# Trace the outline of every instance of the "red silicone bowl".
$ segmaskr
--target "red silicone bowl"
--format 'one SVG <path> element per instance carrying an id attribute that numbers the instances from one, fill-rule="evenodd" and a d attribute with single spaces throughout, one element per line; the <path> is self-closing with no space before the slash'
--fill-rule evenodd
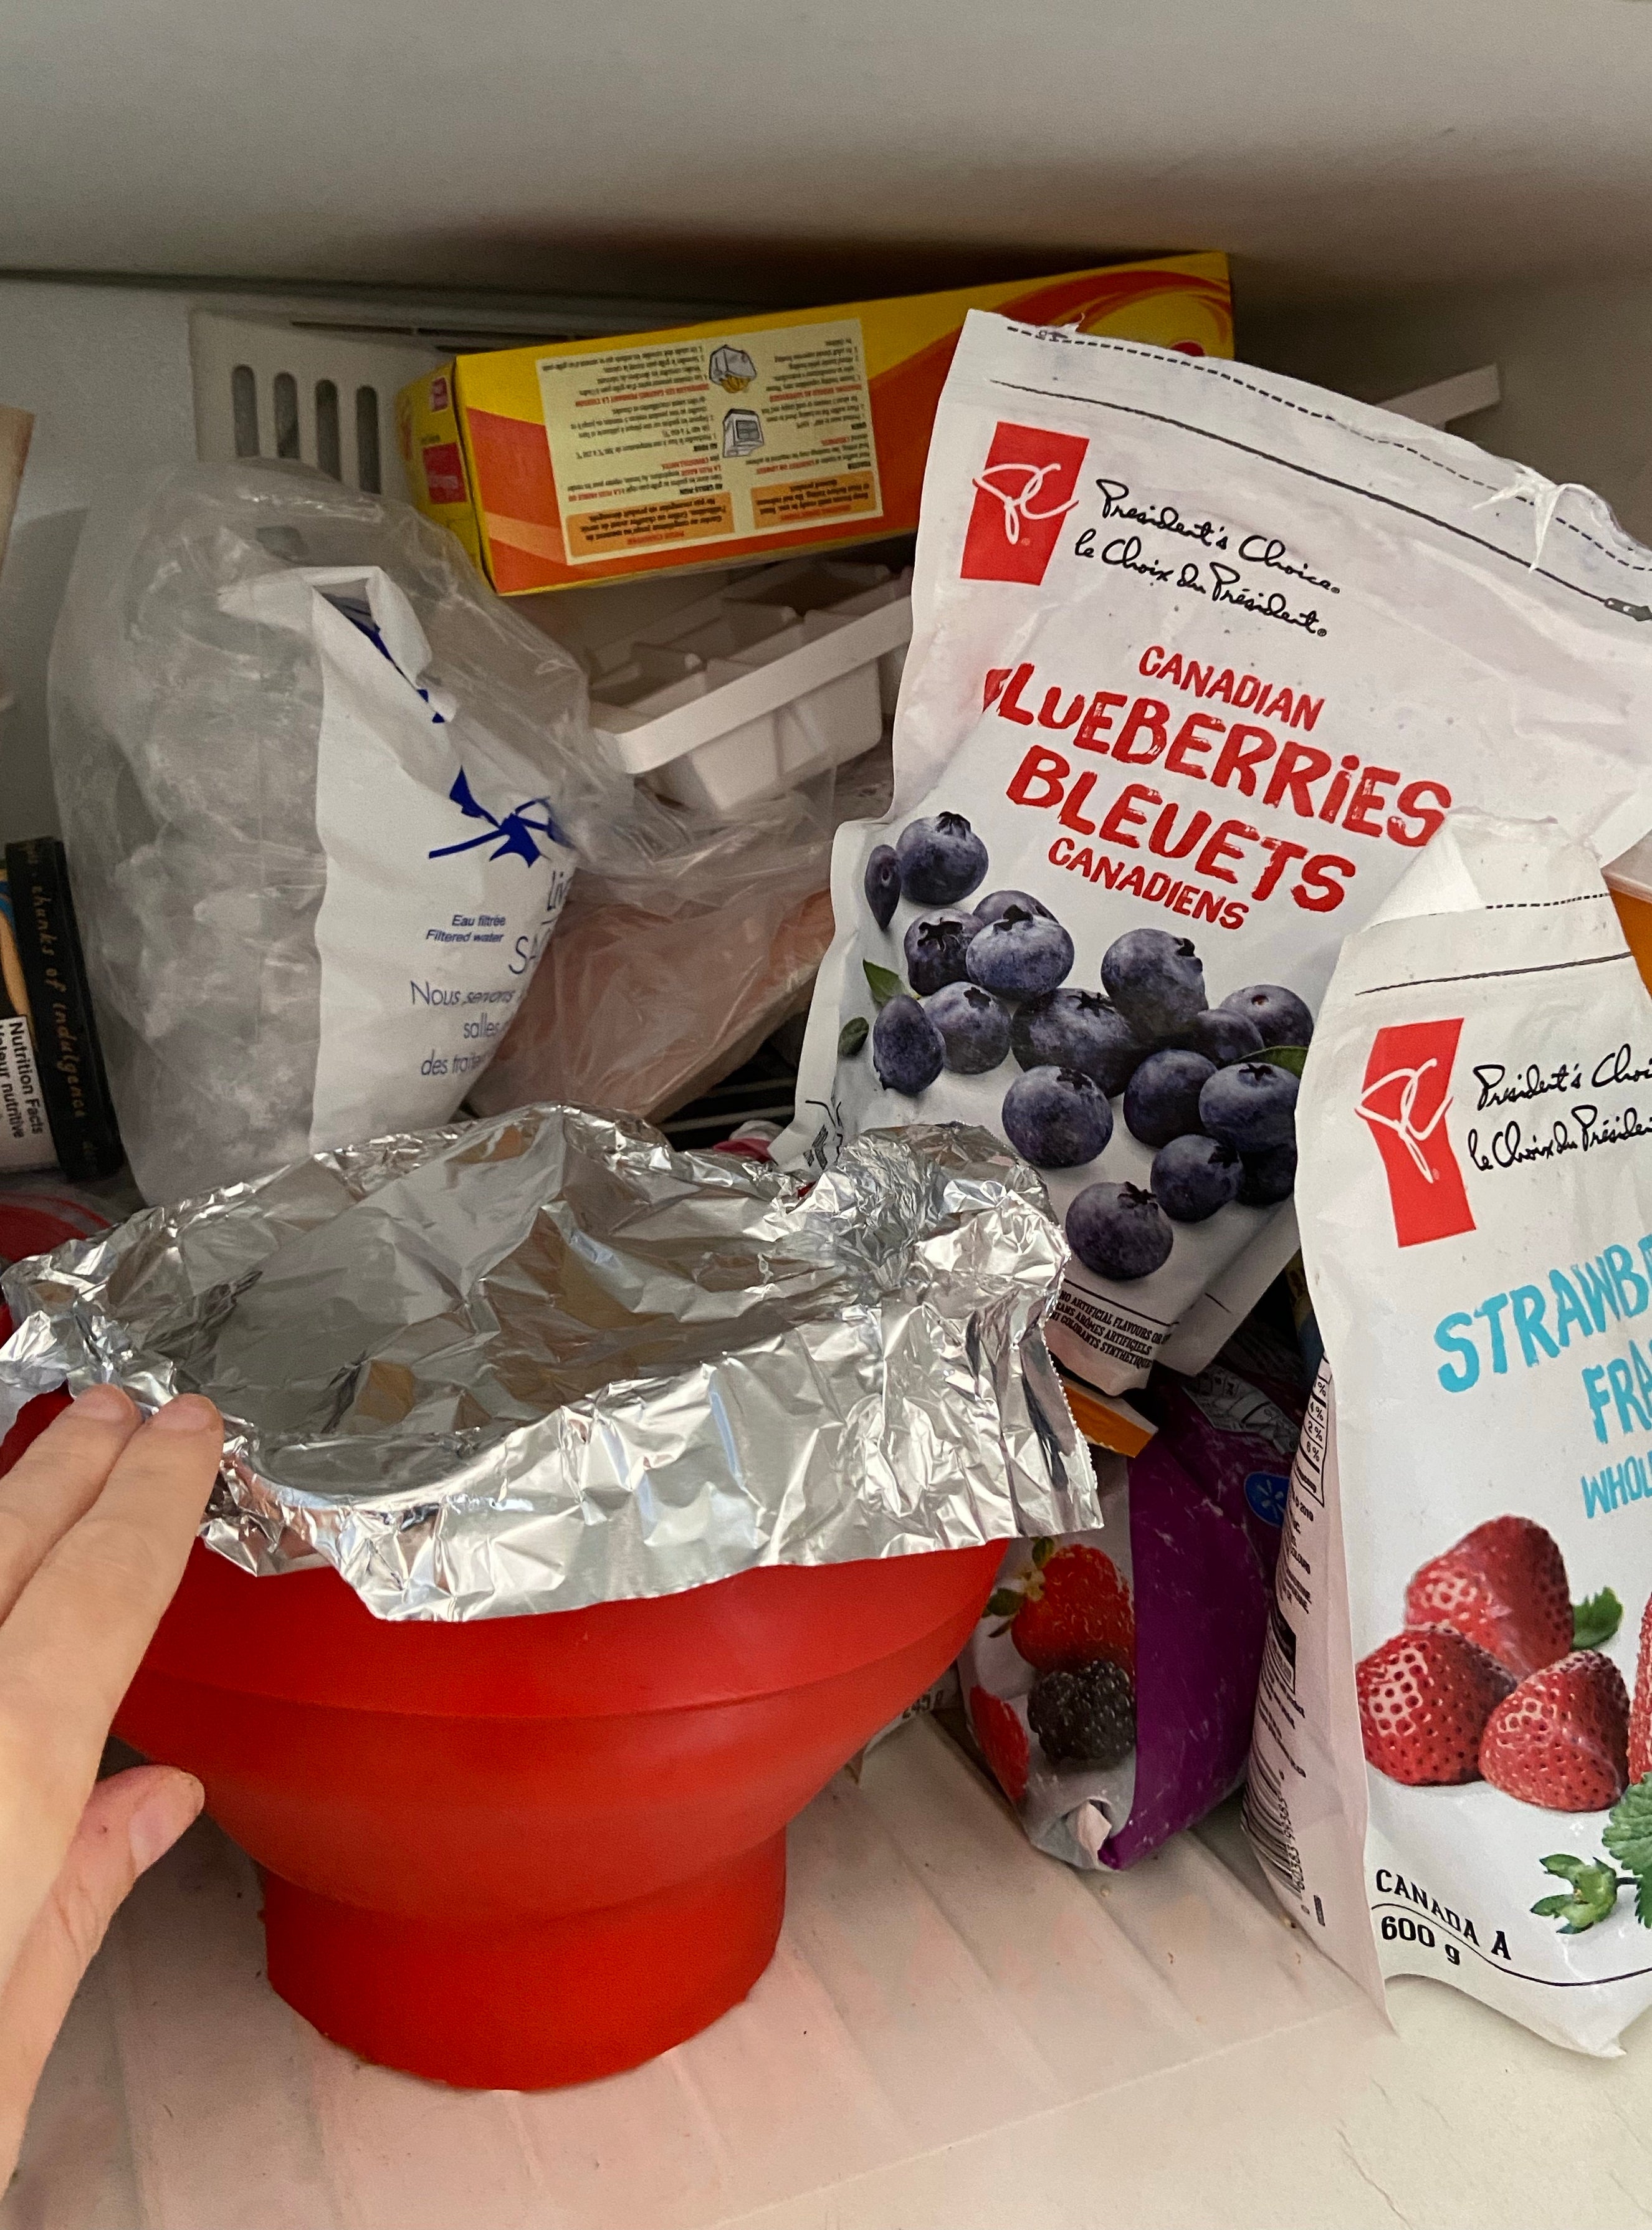
<path id="1" fill-rule="evenodd" d="M 592 2079 L 636 2064 L 691 2036 L 744 1996 L 771 1957 L 783 1912 L 786 1825 L 862 1744 L 947 1666 L 981 1610 L 1000 1561 L 1000 1545 L 825 1567 L 764 1568 L 677 1595 L 521 1618 L 451 1625 L 377 1621 L 331 1570 L 255 1580 L 200 1545 L 117 1718 L 117 1731 L 139 1750 L 200 1776 L 212 1815 L 264 1868 L 269 1980 L 320 2031 L 370 2059 L 461 2086 L 537 2088 Z"/>

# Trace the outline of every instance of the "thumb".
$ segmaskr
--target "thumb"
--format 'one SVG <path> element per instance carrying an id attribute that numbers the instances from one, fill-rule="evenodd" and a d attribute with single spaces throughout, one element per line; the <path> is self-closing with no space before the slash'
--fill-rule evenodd
<path id="1" fill-rule="evenodd" d="M 200 1813 L 204 1797 L 201 1783 L 188 1774 L 164 1766 L 142 1766 L 96 1783 L 88 1799 L 55 1882 L 25 1937 L 0 1995 L 0 2189 L 14 2168 L 35 2086 L 79 1983 L 119 1907 L 139 1875 L 176 1842 Z"/>

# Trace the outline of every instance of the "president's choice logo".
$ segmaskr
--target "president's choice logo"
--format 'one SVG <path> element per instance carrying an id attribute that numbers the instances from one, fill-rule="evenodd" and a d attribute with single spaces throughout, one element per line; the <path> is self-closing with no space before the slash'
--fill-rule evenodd
<path id="1" fill-rule="evenodd" d="M 1041 584 L 1064 519 L 1077 505 L 1076 481 L 1089 445 L 1087 438 L 1000 421 L 981 470 L 974 476 L 974 500 L 966 535 L 961 568 L 961 578 Z"/>
<path id="2" fill-rule="evenodd" d="M 1450 1082 L 1464 1021 L 1456 1019 L 1385 1027 L 1377 1032 L 1369 1054 L 1358 1111 L 1377 1144 L 1387 1179 L 1398 1243 L 1402 1248 L 1466 1233 L 1475 1228 L 1445 1119 L 1451 1104 Z"/>

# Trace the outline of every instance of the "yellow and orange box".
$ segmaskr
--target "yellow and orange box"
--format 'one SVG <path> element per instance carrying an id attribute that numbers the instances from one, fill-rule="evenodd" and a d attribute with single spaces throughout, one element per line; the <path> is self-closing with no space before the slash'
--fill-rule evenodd
<path id="1" fill-rule="evenodd" d="M 414 499 L 429 517 L 453 529 L 501 594 L 524 594 L 685 566 L 730 565 L 909 532 L 916 526 L 927 447 L 941 390 L 966 313 L 980 307 L 1018 319 L 1214 355 L 1232 355 L 1231 300 L 1225 257 L 1204 253 L 1081 271 L 1046 279 L 717 321 L 672 330 L 460 356 L 402 391 L 397 401 L 398 434 Z"/>

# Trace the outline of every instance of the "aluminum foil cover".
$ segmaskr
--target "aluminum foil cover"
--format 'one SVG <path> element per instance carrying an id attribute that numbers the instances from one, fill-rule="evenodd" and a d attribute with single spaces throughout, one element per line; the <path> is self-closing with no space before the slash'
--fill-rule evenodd
<path id="1" fill-rule="evenodd" d="M 226 1461 L 202 1529 L 209 1544 L 249 1571 L 269 1575 L 325 1559 L 380 1617 L 467 1621 L 673 1592 L 762 1564 L 882 1557 L 1096 1526 L 1094 1479 L 1041 1337 L 1067 1257 L 1038 1177 L 984 1131 L 925 1126 L 862 1136 L 814 1185 L 735 1157 L 678 1154 L 640 1121 L 543 1105 L 497 1118 L 318 1154 L 261 1179 L 138 1215 L 113 1232 L 13 1266 L 3 1285 L 17 1329 L 0 1352 L 0 1433 L 34 1393 L 112 1381 L 149 1409 L 181 1391 L 209 1395 L 227 1420 Z"/>

